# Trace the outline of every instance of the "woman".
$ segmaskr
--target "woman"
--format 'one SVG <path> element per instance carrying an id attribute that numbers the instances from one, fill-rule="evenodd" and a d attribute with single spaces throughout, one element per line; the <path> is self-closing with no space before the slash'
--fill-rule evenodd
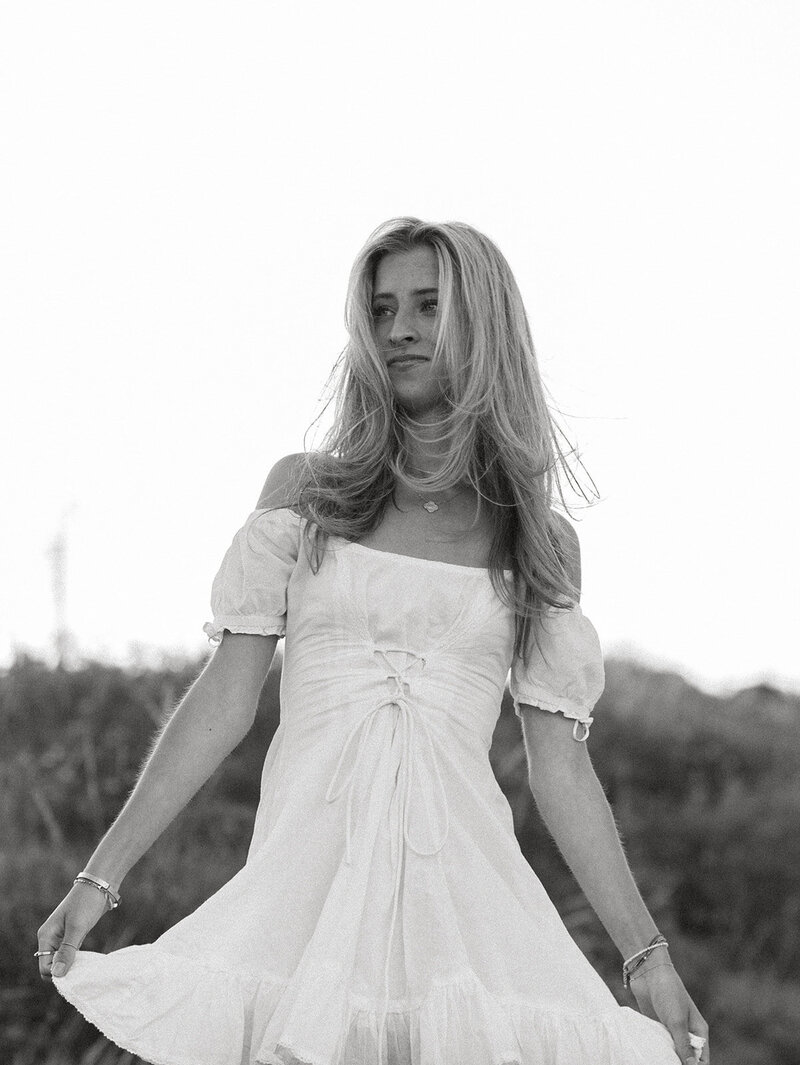
<path id="1" fill-rule="evenodd" d="M 400 218 L 374 231 L 354 263 L 348 295 L 348 332 L 334 425 L 322 451 L 283 458 L 271 471 L 256 509 L 237 533 L 212 584 L 213 621 L 203 628 L 219 646 L 163 731 L 126 806 L 61 904 L 39 931 L 41 973 L 117 1044 L 159 1065 L 662 1065 L 697 1060 L 689 1038 L 700 1044 L 708 1029 L 686 991 L 628 870 L 612 815 L 586 752 L 592 710 L 605 681 L 595 628 L 581 613 L 579 543 L 570 523 L 551 510 L 558 449 L 522 303 L 509 267 L 494 243 L 467 225 Z M 260 690 L 280 637 L 285 635 L 280 724 L 265 761 L 261 796 L 246 866 L 226 886 L 155 942 L 102 955 L 79 950 L 86 933 L 117 899 L 122 878 L 252 725 Z M 533 795 L 553 836 L 626 962 L 625 972 L 642 1013 L 620 1006 L 572 940 L 518 847 L 510 812 L 487 757 L 509 668 L 515 711 L 521 720 Z"/>

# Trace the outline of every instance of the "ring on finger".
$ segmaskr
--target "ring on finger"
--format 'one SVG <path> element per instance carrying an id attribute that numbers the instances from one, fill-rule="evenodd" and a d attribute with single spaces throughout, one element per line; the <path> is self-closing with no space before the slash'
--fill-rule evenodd
<path id="1" fill-rule="evenodd" d="M 54 950 L 46 950 L 44 951 L 36 951 L 33 956 L 36 958 L 53 955 L 57 952 Z"/>

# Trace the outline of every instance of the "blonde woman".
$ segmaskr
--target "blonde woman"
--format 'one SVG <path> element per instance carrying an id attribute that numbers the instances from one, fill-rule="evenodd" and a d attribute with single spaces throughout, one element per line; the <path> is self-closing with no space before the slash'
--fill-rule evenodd
<path id="1" fill-rule="evenodd" d="M 157 1065 L 660 1065 L 695 1060 L 708 1032 L 634 883 L 585 743 L 605 678 L 597 633 L 581 611 L 579 546 L 572 524 L 552 509 L 562 455 L 548 407 L 521 298 L 507 262 L 492 241 L 468 225 L 397 218 L 378 227 L 355 260 L 347 295 L 347 345 L 337 382 L 335 422 L 321 450 L 282 458 L 226 553 L 212 587 L 213 620 L 203 627 L 217 648 L 166 726 L 129 800 L 66 896 L 39 931 L 40 972 L 118 1045 Z M 207 902 L 152 943 L 100 954 L 80 950 L 85 935 L 117 899 L 124 876 L 249 729 L 278 638 L 284 636 L 280 724 L 265 760 L 261 797 L 246 866 Z M 571 938 L 515 840 L 510 809 L 491 771 L 488 753 L 508 673 L 527 753 L 530 787 L 549 829 L 620 952 L 641 1012 L 620 1006 Z"/>

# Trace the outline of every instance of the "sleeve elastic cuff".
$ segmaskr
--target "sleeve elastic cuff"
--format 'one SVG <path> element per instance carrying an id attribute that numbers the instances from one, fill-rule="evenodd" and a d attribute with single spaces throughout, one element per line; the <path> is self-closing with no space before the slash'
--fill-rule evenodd
<path id="1" fill-rule="evenodd" d="M 240 633 L 254 635 L 276 635 L 280 638 L 285 636 L 285 619 L 274 619 L 235 617 L 228 618 L 222 617 L 203 624 L 203 631 L 209 638 L 209 642 L 215 646 L 221 643 L 223 631 L 226 629 L 232 633 Z"/>
<path id="2" fill-rule="evenodd" d="M 556 697 L 551 694 L 540 696 L 534 693 L 523 693 L 513 697 L 514 711 L 517 717 L 522 718 L 521 707 L 522 703 L 553 713 L 560 713 L 566 718 L 574 720 L 573 737 L 579 741 L 585 741 L 589 734 L 590 727 L 594 720 L 589 709 L 568 699 Z"/>

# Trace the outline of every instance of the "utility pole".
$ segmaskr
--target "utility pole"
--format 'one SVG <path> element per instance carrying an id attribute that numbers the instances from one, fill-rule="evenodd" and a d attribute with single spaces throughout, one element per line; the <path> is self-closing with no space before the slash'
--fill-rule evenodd
<path id="1" fill-rule="evenodd" d="M 53 647 L 58 666 L 68 668 L 74 658 L 75 642 L 68 626 L 66 606 L 67 600 L 67 568 L 68 542 L 67 521 L 76 508 L 73 501 L 62 514 L 60 526 L 47 551 L 50 558 L 51 570 L 51 582 L 55 620 Z"/>

